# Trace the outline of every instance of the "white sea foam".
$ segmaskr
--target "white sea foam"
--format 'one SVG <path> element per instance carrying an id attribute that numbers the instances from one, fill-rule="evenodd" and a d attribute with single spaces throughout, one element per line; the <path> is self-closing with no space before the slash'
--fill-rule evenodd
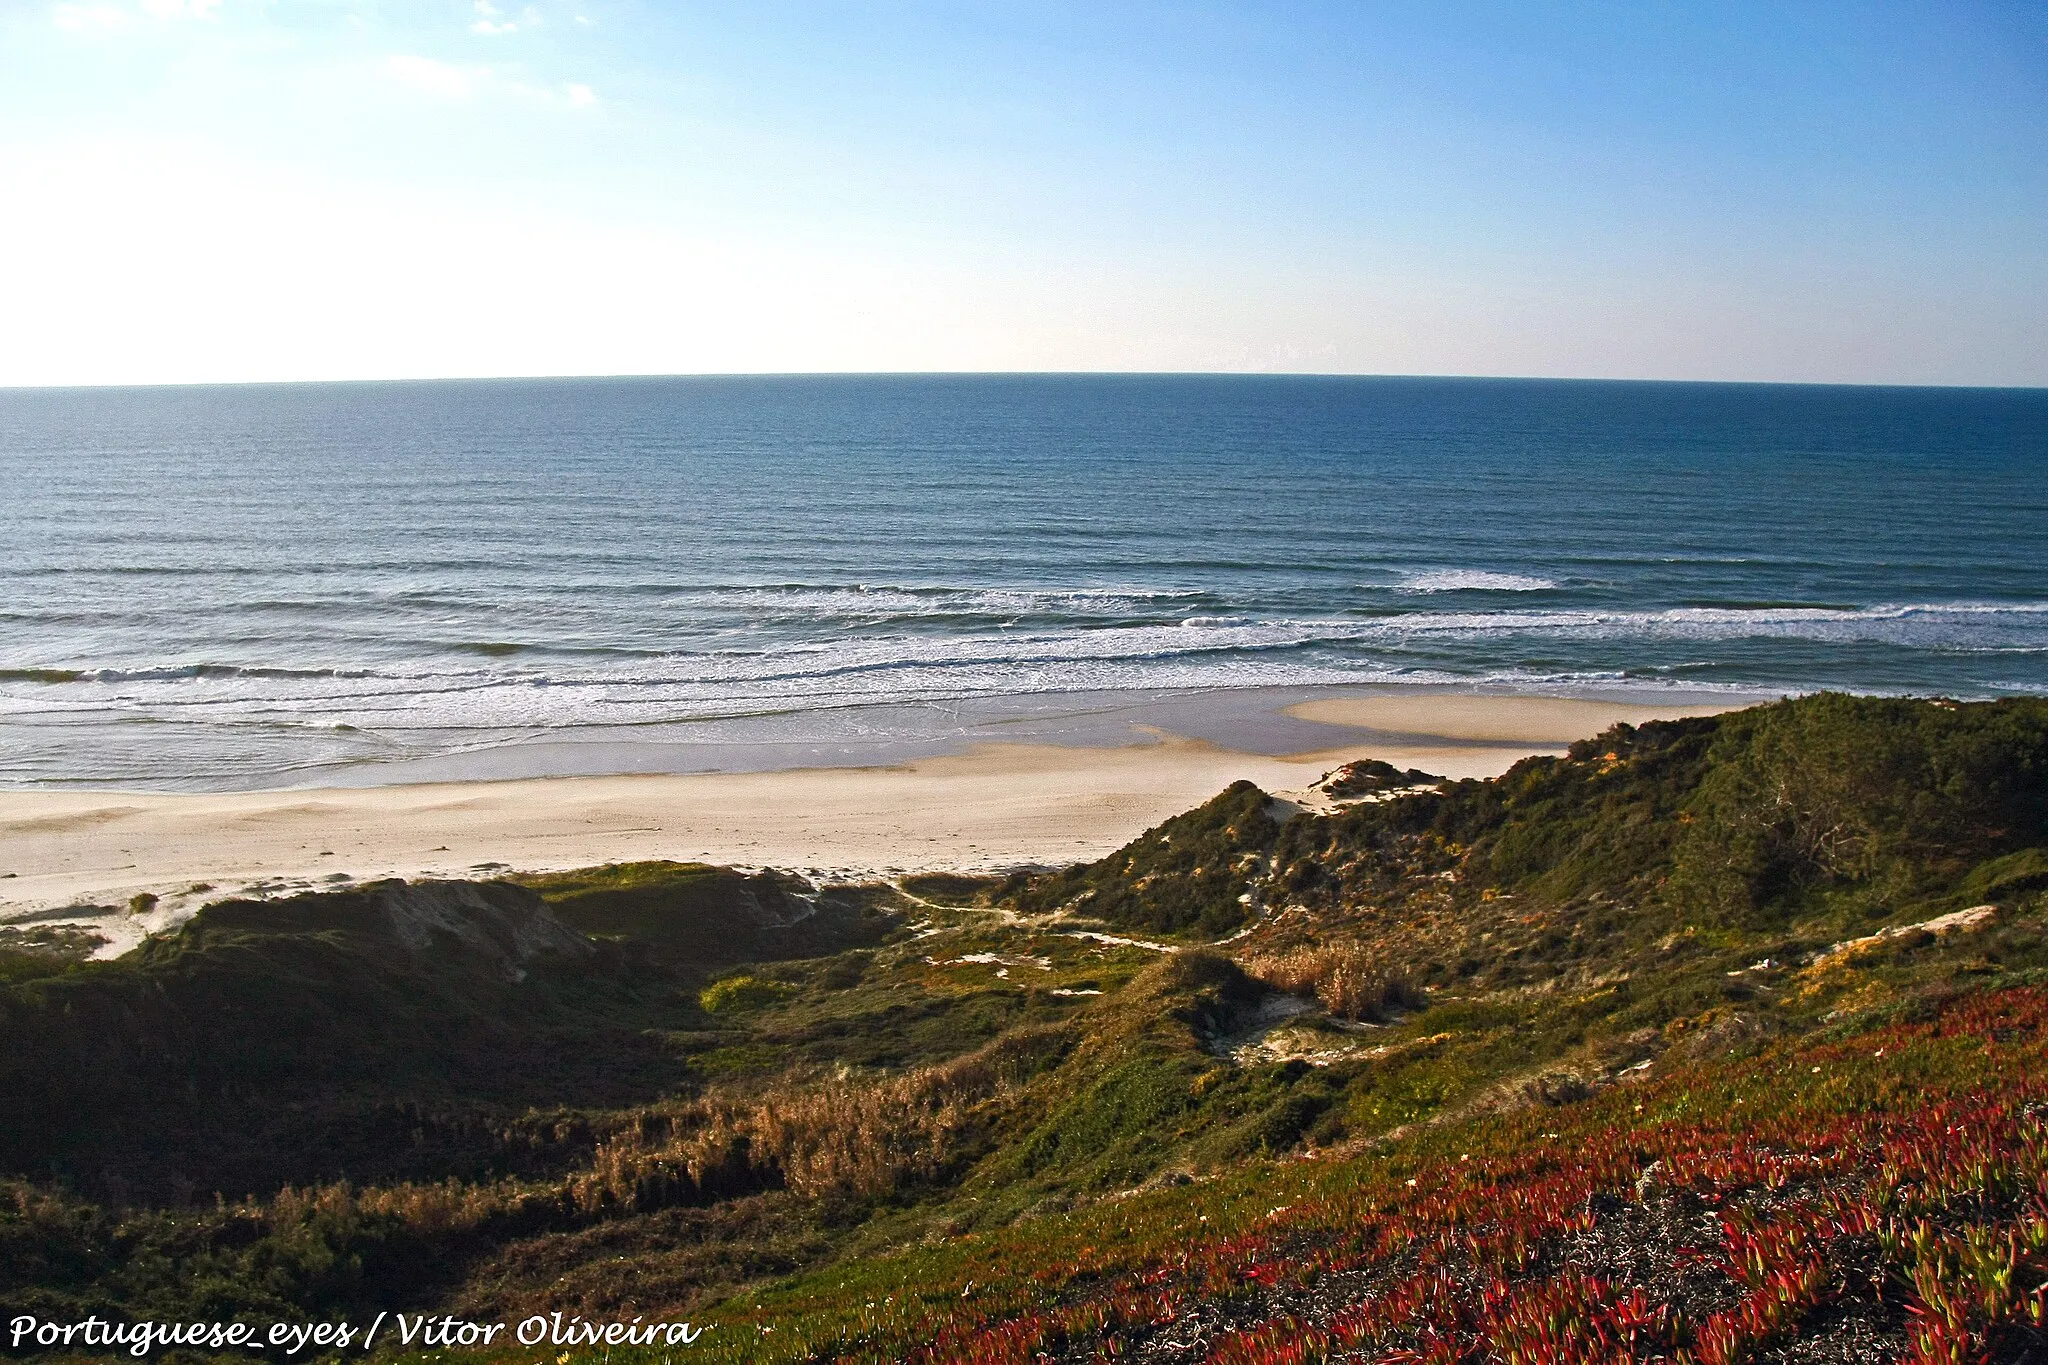
<path id="1" fill-rule="evenodd" d="M 1684 646 L 1753 639 L 2011 654 L 2044 646 L 2044 604 L 1893 604 L 1856 610 L 1817 607 L 1683 608 L 1637 612 L 1563 611 L 1417 612 L 1393 616 L 1262 620 L 1232 615 L 1156 625 L 857 636 L 643 658 L 555 659 L 535 667 L 514 656 L 488 664 L 472 658 L 455 667 L 422 662 L 381 672 L 179 665 L 98 671 L 70 683 L 12 682 L 0 686 L 0 715 L 65 723 L 98 717 L 311 730 L 341 726 L 386 734 L 417 730 L 545 732 L 553 727 L 650 723 L 756 712 L 1039 692 L 1427 681 L 1507 681 L 1524 685 L 1585 684 L 1655 677 L 1657 664 L 1638 659 L 1642 646 Z M 1627 674 L 1588 654 L 1575 666 L 1546 669 L 1444 667 L 1430 661 L 1442 649 L 1483 646 L 1486 654 L 1563 645 L 1600 646 L 1637 663 Z M 1665 666 L 1695 673 L 1713 658 L 1688 649 Z"/>
<path id="2" fill-rule="evenodd" d="M 1413 594 L 1428 594 L 1457 591 L 1526 592 L 1554 589 L 1560 586 L 1556 581 L 1542 577 L 1522 574 L 1468 569 L 1442 569 L 1408 573 L 1401 585 L 1401 591 Z"/>
<path id="3" fill-rule="evenodd" d="M 1050 617 L 1140 614 L 1211 596 L 1203 590 L 1117 586 L 1073 588 L 967 587 L 932 584 L 781 584 L 756 586 L 719 586 L 688 589 L 675 594 L 681 601 L 702 611 L 737 614 L 751 621 L 915 619 L 967 615 L 1044 615 Z"/>

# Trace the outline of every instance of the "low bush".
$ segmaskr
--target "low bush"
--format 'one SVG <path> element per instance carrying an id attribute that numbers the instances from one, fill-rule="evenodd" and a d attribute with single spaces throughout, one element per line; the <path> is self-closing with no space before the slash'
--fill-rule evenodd
<path id="1" fill-rule="evenodd" d="M 1279 953 L 1256 955 L 1243 964 L 1248 975 L 1279 990 L 1316 999 L 1334 1016 L 1355 1021 L 1385 1022 L 1395 1011 L 1418 1009 L 1424 1004 L 1423 992 L 1404 976 L 1388 972 L 1370 951 L 1360 945 L 1347 943 L 1298 948 Z"/>
<path id="2" fill-rule="evenodd" d="M 781 983 L 762 979 L 752 975 L 742 974 L 721 979 L 706 988 L 699 994 L 699 1004 L 709 1013 L 718 1014 L 761 1008 L 790 998 L 794 993 L 794 989 Z"/>

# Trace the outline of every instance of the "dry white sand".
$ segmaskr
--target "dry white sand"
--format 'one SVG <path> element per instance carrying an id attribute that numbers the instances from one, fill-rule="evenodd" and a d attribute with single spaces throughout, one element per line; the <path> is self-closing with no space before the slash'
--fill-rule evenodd
<path id="1" fill-rule="evenodd" d="M 1728 704 L 1636 705 L 1589 699 L 1464 694 L 1414 689 L 1398 694 L 1317 699 L 1288 706 L 1285 712 L 1303 719 L 1370 730 L 1392 742 L 1412 736 L 1425 752 L 1448 739 L 1504 746 L 1526 753 L 1560 751 L 1577 739 L 1591 736 L 1617 723 L 1640 724 L 1648 720 L 1715 714 L 1730 709 Z"/>
<path id="2" fill-rule="evenodd" d="M 1117 747 L 995 745 L 896 766 L 748 773 L 584 777 L 250 793 L 0 792 L 0 875 L 0 921 L 84 906 L 117 906 L 144 890 L 164 899 L 148 916 L 94 917 L 123 946 L 225 893 L 394 876 L 467 876 L 503 869 L 538 870 L 657 858 L 785 868 L 850 878 L 932 869 L 976 870 L 1091 860 L 1244 777 L 1276 793 L 1300 793 L 1337 764 L 1368 756 L 1453 777 L 1493 776 L 1528 754 L 1553 751 L 1610 723 L 1698 710 L 1517 697 L 1419 694 L 1312 700 L 1289 709 L 1302 718 L 1362 728 L 1357 743 L 1307 754 L 1271 758 L 1166 735 L 1155 743 Z"/>

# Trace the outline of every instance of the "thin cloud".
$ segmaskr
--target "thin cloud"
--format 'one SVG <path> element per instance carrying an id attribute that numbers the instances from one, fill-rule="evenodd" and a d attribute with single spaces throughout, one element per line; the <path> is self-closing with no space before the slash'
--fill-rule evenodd
<path id="1" fill-rule="evenodd" d="M 398 54 L 387 57 L 383 64 L 386 74 L 414 91 L 448 102 L 464 102 L 493 95 L 570 108 L 586 108 L 599 104 L 599 97 L 588 83 L 566 82 L 552 86 L 539 85 L 513 78 L 493 65 L 477 63 L 453 63 L 414 54 Z"/>
<path id="2" fill-rule="evenodd" d="M 507 93 L 516 97 L 539 103 L 575 108 L 587 108 L 600 103 L 599 98 L 589 85 L 577 82 L 566 82 L 558 86 L 545 87 L 517 81 L 509 81 L 503 86 Z"/>
<path id="3" fill-rule="evenodd" d="M 474 98 L 492 78 L 492 71 L 487 66 L 449 63 L 425 56 L 400 54 L 387 57 L 383 65 L 387 73 L 409 88 L 442 100 L 465 101 Z"/>
<path id="4" fill-rule="evenodd" d="M 516 19 L 505 18 L 493 0 L 474 0 L 474 8 L 478 17 L 470 26 L 470 31 L 479 35 L 492 36 L 504 35 L 540 26 L 543 18 L 537 8 L 528 5 Z"/>
<path id="5" fill-rule="evenodd" d="M 76 33 L 103 33 L 115 30 L 130 22 L 131 15 L 119 6 L 107 3 L 61 3 L 54 6 L 51 12 L 52 23 L 59 29 Z"/>

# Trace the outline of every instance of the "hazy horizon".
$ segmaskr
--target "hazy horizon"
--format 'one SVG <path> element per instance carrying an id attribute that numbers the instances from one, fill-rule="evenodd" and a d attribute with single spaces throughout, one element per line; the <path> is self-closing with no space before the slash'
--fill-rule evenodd
<path id="1" fill-rule="evenodd" d="M 2048 390 L 2048 384 L 1981 384 L 1751 379 L 1734 380 L 1591 375 L 1379 373 L 1342 371 L 1042 370 L 836 370 L 762 371 L 647 372 L 380 376 L 297 379 L 119 381 L 55 384 L 0 384 L 0 392 L 186 388 L 210 388 L 547 382 L 551 381 L 890 378 L 1114 378 L 1404 380 L 1436 380 L 1490 382 L 1676 385 L 1743 387 L 1999 390 L 2026 392 Z"/>

